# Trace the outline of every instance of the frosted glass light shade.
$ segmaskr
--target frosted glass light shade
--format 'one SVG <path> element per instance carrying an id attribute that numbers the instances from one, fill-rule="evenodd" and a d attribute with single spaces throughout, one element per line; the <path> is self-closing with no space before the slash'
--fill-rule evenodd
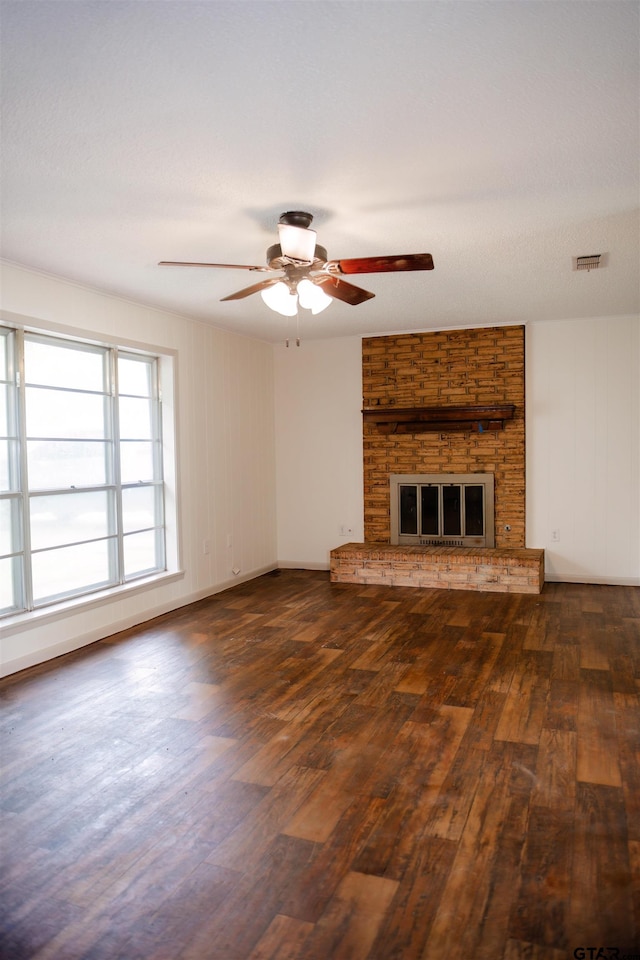
<path id="1" fill-rule="evenodd" d="M 331 304 L 332 300 L 321 288 L 308 279 L 303 279 L 299 282 L 297 287 L 300 305 L 306 309 L 310 309 L 313 314 L 318 314 Z"/>
<path id="2" fill-rule="evenodd" d="M 288 224 L 278 223 L 279 242 L 283 256 L 298 261 L 309 263 L 313 263 L 316 243 L 316 231 Z"/>
<path id="3" fill-rule="evenodd" d="M 279 282 L 261 291 L 261 296 L 266 305 L 275 311 L 285 316 L 295 316 L 297 312 L 297 308 L 298 298 L 295 294 L 291 294 L 287 285 L 283 282 Z"/>

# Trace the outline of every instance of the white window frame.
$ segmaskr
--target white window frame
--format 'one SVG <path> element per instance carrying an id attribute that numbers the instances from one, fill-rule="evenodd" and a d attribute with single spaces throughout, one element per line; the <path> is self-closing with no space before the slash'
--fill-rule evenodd
<path id="1" fill-rule="evenodd" d="M 12 473 L 20 475 L 18 489 L 0 492 L 0 507 L 5 500 L 11 503 L 14 520 L 20 527 L 16 541 L 7 554 L 7 545 L 0 545 L 0 558 L 12 557 L 15 567 L 23 554 L 23 576 L 17 578 L 15 605 L 0 612 L 0 627 L 23 622 L 79 603 L 117 596 L 159 581 L 180 576 L 178 546 L 174 410 L 175 356 L 141 345 L 100 340 L 48 329 L 27 327 L 1 322 L 0 335 L 13 343 L 12 356 L 18 358 L 18 368 L 9 371 L 9 390 L 14 399 L 10 413 L 17 420 L 10 443 Z M 111 436 L 105 441 L 112 446 L 113 470 L 108 483 L 82 488 L 108 490 L 115 507 L 113 538 L 117 546 L 115 569 L 109 582 L 67 591 L 38 601 L 34 600 L 30 575 L 31 557 L 29 510 L 30 497 L 69 493 L 67 489 L 29 491 L 25 484 L 27 460 L 25 403 L 24 352 L 24 337 L 101 353 L 109 365 L 107 387 Z M 152 406 L 154 412 L 152 435 L 155 468 L 153 478 L 142 485 L 155 489 L 156 515 L 151 530 L 155 532 L 157 564 L 152 568 L 125 575 L 123 560 L 125 538 L 132 533 L 146 532 L 141 530 L 125 532 L 122 522 L 122 491 L 138 484 L 122 481 L 119 469 L 120 440 L 118 425 L 117 361 L 119 356 L 149 362 L 154 367 Z M 3 390 L 5 382 L 3 369 L 0 374 Z M 163 393 L 169 399 L 165 405 Z"/>

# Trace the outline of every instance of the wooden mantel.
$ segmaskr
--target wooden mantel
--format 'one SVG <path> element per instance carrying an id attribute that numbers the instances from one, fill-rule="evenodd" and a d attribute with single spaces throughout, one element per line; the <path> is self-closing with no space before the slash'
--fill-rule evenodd
<path id="1" fill-rule="evenodd" d="M 362 410 L 364 423 L 373 423 L 381 434 L 406 434 L 455 431 L 464 432 L 481 432 L 503 430 L 505 420 L 513 419 L 515 406 L 511 404 L 487 404 L 479 405 L 436 407 L 431 406 L 406 408 L 386 407 L 366 408 Z"/>

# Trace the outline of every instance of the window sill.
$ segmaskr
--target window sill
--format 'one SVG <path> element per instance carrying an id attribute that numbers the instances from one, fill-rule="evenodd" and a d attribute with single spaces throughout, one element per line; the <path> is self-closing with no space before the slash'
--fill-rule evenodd
<path id="1" fill-rule="evenodd" d="M 175 582 L 184 578 L 185 572 L 181 570 L 157 574 L 115 587 L 108 588 L 85 596 L 68 599 L 42 607 L 32 611 L 23 612 L 8 616 L 0 620 L 0 636 L 13 634 L 65 618 L 73 614 L 85 612 L 112 602 L 118 602 L 149 590 Z"/>

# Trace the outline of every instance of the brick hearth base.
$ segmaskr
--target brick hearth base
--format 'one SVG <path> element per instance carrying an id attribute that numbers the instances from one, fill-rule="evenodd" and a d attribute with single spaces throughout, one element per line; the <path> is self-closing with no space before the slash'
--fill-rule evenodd
<path id="1" fill-rule="evenodd" d="M 332 582 L 437 588 L 516 593 L 540 594 L 544 583 L 544 549 L 470 548 L 399 546 L 382 543 L 348 543 L 331 551 L 330 569 Z"/>

